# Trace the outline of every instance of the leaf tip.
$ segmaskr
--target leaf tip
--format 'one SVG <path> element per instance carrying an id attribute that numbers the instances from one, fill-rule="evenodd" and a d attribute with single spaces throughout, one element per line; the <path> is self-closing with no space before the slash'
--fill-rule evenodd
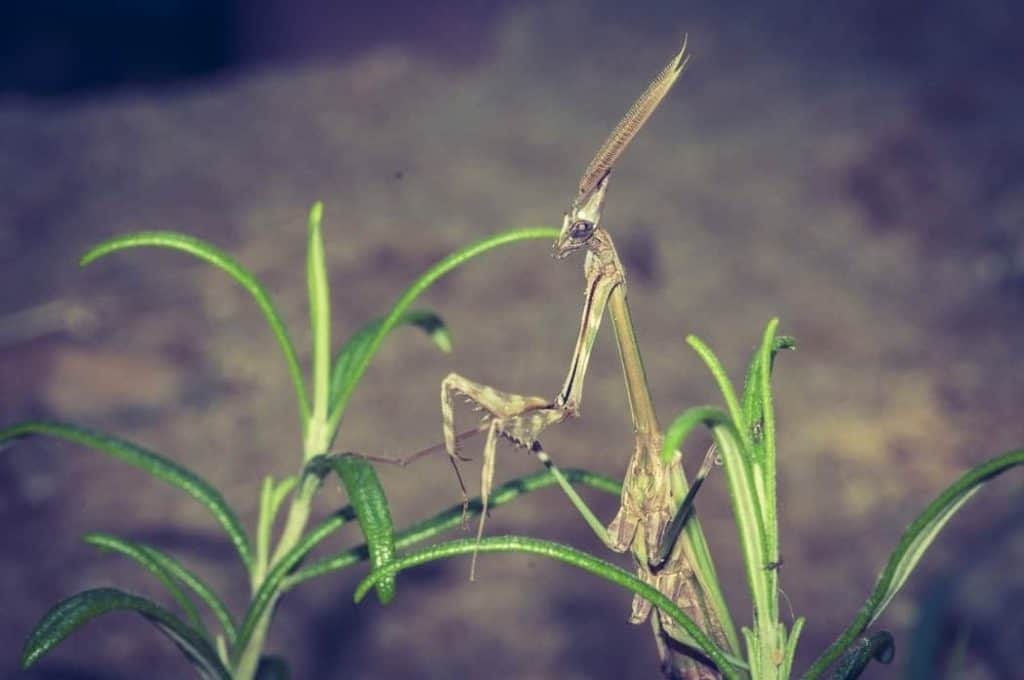
<path id="1" fill-rule="evenodd" d="M 96 248 L 91 248 L 81 255 L 78 261 L 78 267 L 84 267 L 88 265 L 98 258 L 99 254 Z"/>
<path id="2" fill-rule="evenodd" d="M 42 655 L 43 651 L 39 649 L 39 647 L 33 644 L 26 643 L 20 659 L 20 668 L 25 671 L 35 664 Z"/>
<path id="3" fill-rule="evenodd" d="M 374 577 L 371 575 L 358 585 L 353 596 L 353 602 L 356 604 L 360 604 L 367 594 L 375 581 Z"/>
<path id="4" fill-rule="evenodd" d="M 432 333 L 432 339 L 436 346 L 444 353 L 449 354 L 453 352 L 453 341 L 450 332 L 446 329 L 442 328 Z"/>
<path id="5" fill-rule="evenodd" d="M 323 203 L 320 201 L 315 201 L 311 207 L 309 215 L 309 226 L 311 230 L 319 230 L 321 225 L 323 210 Z"/>

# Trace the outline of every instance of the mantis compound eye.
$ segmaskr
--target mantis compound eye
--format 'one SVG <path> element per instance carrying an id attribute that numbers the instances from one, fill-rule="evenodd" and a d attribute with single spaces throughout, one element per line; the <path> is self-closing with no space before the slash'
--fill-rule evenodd
<path id="1" fill-rule="evenodd" d="M 594 223 L 586 220 L 579 220 L 572 225 L 569 232 L 570 239 L 579 240 L 583 240 L 587 239 L 591 236 L 594 229 Z"/>

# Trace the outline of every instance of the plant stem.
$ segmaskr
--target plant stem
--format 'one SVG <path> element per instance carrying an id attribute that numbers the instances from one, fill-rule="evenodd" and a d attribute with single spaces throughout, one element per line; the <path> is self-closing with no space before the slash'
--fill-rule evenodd
<path id="1" fill-rule="evenodd" d="M 320 484 L 320 478 L 312 474 L 304 474 L 300 473 L 299 488 L 294 492 L 282 533 L 264 572 L 264 576 L 301 540 L 310 515 L 312 500 Z M 281 593 L 277 593 L 271 606 L 267 607 L 257 624 L 245 647 L 238 656 L 238 661 L 234 670 L 235 680 L 251 680 L 257 668 L 276 601 Z M 311 418 L 307 425 L 304 449 L 304 462 L 327 449 L 329 437 L 326 423 Z M 254 594 L 261 584 L 254 581 L 252 586 Z"/>
<path id="2" fill-rule="evenodd" d="M 263 644 L 267 634 L 271 617 L 279 595 L 275 595 L 274 602 L 266 609 L 266 613 L 261 617 L 245 649 L 233 671 L 233 677 L 237 680 L 251 680 L 254 676 L 259 664 L 262 653 Z"/>

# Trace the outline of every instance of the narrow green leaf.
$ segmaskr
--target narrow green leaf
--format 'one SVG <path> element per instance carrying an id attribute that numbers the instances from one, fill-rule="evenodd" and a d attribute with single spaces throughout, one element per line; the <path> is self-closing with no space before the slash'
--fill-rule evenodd
<path id="1" fill-rule="evenodd" d="M 758 483 L 757 487 L 762 496 L 761 505 L 766 514 L 765 523 L 769 530 L 769 559 L 776 562 L 778 557 L 777 525 L 775 420 L 770 378 L 776 355 L 781 349 L 796 349 L 795 340 L 787 336 L 775 337 L 779 319 L 771 319 L 764 330 L 761 343 L 750 362 L 744 384 L 742 408 L 750 428 L 751 457 L 756 464 L 755 479 Z"/>
<path id="2" fill-rule="evenodd" d="M 691 434 L 694 429 L 703 425 L 710 427 L 721 425 L 735 427 L 734 423 L 725 412 L 718 408 L 707 406 L 705 407 L 694 407 L 686 410 L 676 417 L 665 431 L 661 455 L 663 464 L 669 464 L 673 462 L 677 451 L 681 449 L 683 441 Z"/>
<path id="3" fill-rule="evenodd" d="M 171 596 L 183 610 L 189 623 L 207 639 L 211 639 L 210 633 L 205 628 L 196 606 L 179 586 L 174 577 L 161 563 L 144 550 L 142 545 L 110 534 L 100 532 L 88 533 L 84 538 L 85 542 L 91 545 L 107 551 L 115 552 L 128 557 L 148 571 L 159 580 Z"/>
<path id="4" fill-rule="evenodd" d="M 251 580 L 254 589 L 262 582 L 268 568 L 272 535 L 275 522 L 282 503 L 287 496 L 297 485 L 298 477 L 293 475 L 284 478 L 275 484 L 273 476 L 266 476 L 261 487 L 260 501 L 256 539 L 256 551 L 255 564 Z"/>
<path id="5" fill-rule="evenodd" d="M 744 409 L 751 432 L 753 468 L 752 472 L 759 495 L 762 522 L 765 532 L 765 562 L 776 564 L 779 560 L 779 538 L 777 508 L 777 463 L 775 415 L 771 383 L 771 374 L 777 352 L 783 348 L 791 348 L 795 346 L 791 338 L 777 338 L 778 318 L 773 318 L 768 323 L 762 335 L 762 341 L 751 364 L 752 376 L 747 376 L 753 385 L 748 406 L 748 384 L 744 388 Z M 778 570 L 770 570 L 765 573 L 766 589 L 769 594 L 778 592 Z M 778 596 L 771 596 L 769 600 L 770 609 L 766 615 L 773 620 L 779 620 Z"/>
<path id="6" fill-rule="evenodd" d="M 774 360 L 779 351 L 786 350 L 795 350 L 797 346 L 795 338 L 788 336 L 773 336 L 779 320 L 773 318 L 763 334 L 762 343 L 751 359 L 744 383 L 742 408 L 752 428 L 757 427 L 761 417 L 759 405 L 762 399 L 761 394 L 763 387 L 761 377 L 761 368 L 763 357 L 768 356 L 769 377 L 774 366 Z M 766 346 L 765 339 L 769 339 L 770 344 Z"/>
<path id="7" fill-rule="evenodd" d="M 255 559 L 253 571 L 251 575 L 251 582 L 256 588 L 265 575 L 268 565 L 272 525 L 271 508 L 274 485 L 274 478 L 268 474 L 263 480 L 260 491 L 255 548 Z"/>
<path id="8" fill-rule="evenodd" d="M 463 506 L 459 504 L 450 507 L 434 516 L 411 525 L 395 534 L 395 549 L 402 549 L 438 535 L 443 532 L 464 525 Z M 286 590 L 313 578 L 343 569 L 368 559 L 369 555 L 368 547 L 364 544 L 321 559 L 288 576 L 282 586 Z M 545 470 L 509 481 L 493 490 L 489 502 L 489 509 L 494 509 L 515 500 L 528 493 L 555 485 L 556 481 L 552 474 Z M 570 483 L 585 485 L 617 497 L 621 494 L 621 483 L 608 477 L 580 469 L 566 469 L 561 471 Z M 479 496 L 470 500 L 466 510 L 466 519 L 482 513 L 482 500 Z"/>
<path id="9" fill-rule="evenodd" d="M 662 459 L 666 464 L 671 462 L 686 436 L 696 427 L 703 424 L 710 428 L 718 449 L 724 460 L 724 466 L 744 559 L 748 583 L 757 611 L 768 612 L 771 593 L 767 590 L 765 575 L 765 531 L 754 485 L 749 457 L 743 454 L 741 440 L 735 424 L 724 411 L 711 407 L 697 407 L 686 410 L 675 419 L 666 430 L 663 444 Z"/>
<path id="10" fill-rule="evenodd" d="M 499 246 L 530 239 L 555 239 L 559 233 L 557 229 L 546 227 L 540 227 L 507 231 L 479 241 L 453 253 L 430 268 L 414 282 L 399 298 L 388 315 L 384 318 L 368 342 L 366 348 L 353 363 L 340 387 L 330 415 L 328 429 L 332 437 L 336 435 L 349 400 L 370 361 L 386 335 L 394 328 L 412 304 L 424 291 L 441 277 L 470 259 Z"/>
<path id="11" fill-rule="evenodd" d="M 755 373 L 750 407 L 745 404 L 744 409 L 753 434 L 755 456 L 769 484 L 769 493 L 765 502 L 775 508 L 775 486 L 776 462 L 774 406 L 771 385 L 771 377 L 776 355 L 780 349 L 795 349 L 795 341 L 787 336 L 775 337 L 779 319 L 771 319 L 764 332 L 761 345 L 751 366 Z M 747 389 L 745 385 L 743 400 L 747 400 Z"/>
<path id="12" fill-rule="evenodd" d="M 140 545 L 149 557 L 157 561 L 172 575 L 182 583 L 187 586 L 207 605 L 218 621 L 228 643 L 233 644 L 236 634 L 236 629 L 234 621 L 224 602 L 220 599 L 208 584 L 173 557 L 151 546 Z"/>
<path id="13" fill-rule="evenodd" d="M 355 370 L 364 360 L 387 317 L 379 317 L 365 325 L 349 337 L 335 357 L 331 374 L 330 401 L 333 409 L 347 384 L 357 379 Z M 409 324 L 425 331 L 438 348 L 447 353 L 452 350 L 452 341 L 449 331 L 440 316 L 430 310 L 417 309 L 404 312 L 394 324 L 393 329 Z"/>
<path id="14" fill-rule="evenodd" d="M 686 339 L 687 343 L 693 348 L 704 362 L 714 377 L 725 402 L 727 411 L 739 434 L 744 454 L 748 454 L 750 450 L 750 424 L 747 422 L 730 380 L 723 366 L 715 354 L 701 339 L 694 335 L 689 335 Z"/>
<path id="15" fill-rule="evenodd" d="M 294 476 L 288 476 L 279 481 L 273 491 L 271 502 L 271 515 L 275 518 L 280 509 L 281 505 L 286 497 L 295 487 L 299 479 Z"/>
<path id="16" fill-rule="evenodd" d="M 880 615 L 905 582 L 939 532 L 956 512 L 987 482 L 1013 467 L 1024 464 L 1024 449 L 1009 452 L 972 468 L 931 502 L 925 509 L 907 528 L 881 574 L 873 591 L 849 626 L 811 666 L 803 676 L 809 680 L 819 677 Z"/>
<path id="17" fill-rule="evenodd" d="M 780 677 L 787 678 L 791 676 L 798 641 L 806 622 L 805 617 L 798 617 L 794 623 L 788 635 L 786 644 L 782 672 Z"/>
<path id="18" fill-rule="evenodd" d="M 169 231 L 154 231 L 130 234 L 114 238 L 99 244 L 88 250 L 81 258 L 80 265 L 84 266 L 99 258 L 114 252 L 130 248 L 153 246 L 179 250 L 190 254 L 223 270 L 242 286 L 253 298 L 263 313 L 283 352 L 299 405 L 300 423 L 304 427 L 309 415 L 310 409 L 302 374 L 293 342 L 270 296 L 256 277 L 233 258 L 211 244 L 195 237 Z"/>
<path id="19" fill-rule="evenodd" d="M 759 629 L 757 633 L 760 638 L 762 632 L 759 628 L 773 625 L 774 619 L 769 617 L 774 610 L 771 605 L 775 592 L 769 589 L 772 571 L 766 570 L 766 549 L 765 530 L 751 473 L 748 464 L 750 459 L 742 454 L 740 440 L 732 423 L 724 424 L 710 425 L 712 434 L 724 461 L 725 473 L 743 554 L 746 573 L 755 611 L 767 613 L 757 621 Z"/>
<path id="20" fill-rule="evenodd" d="M 33 435 L 45 435 L 65 440 L 91 448 L 144 471 L 172 486 L 180 489 L 204 505 L 218 521 L 228 534 L 247 569 L 251 571 L 253 560 L 248 538 L 240 521 L 220 493 L 210 484 L 186 468 L 140 446 L 72 424 L 48 421 L 26 421 L 0 429 L 0 446 L 5 442 Z"/>
<path id="21" fill-rule="evenodd" d="M 224 603 L 203 580 L 173 557 L 154 547 L 120 538 L 107 533 L 95 532 L 85 535 L 84 540 L 88 543 L 102 549 L 120 553 L 134 560 L 157 577 L 183 609 L 192 625 L 209 639 L 209 632 L 202 623 L 198 613 L 192 602 L 178 586 L 178 581 L 191 589 L 210 609 L 220 624 L 228 642 L 233 643 L 236 633 L 234 622 Z"/>
<path id="22" fill-rule="evenodd" d="M 307 280 L 309 294 L 311 327 L 313 338 L 313 383 L 312 420 L 317 423 L 325 423 L 328 411 L 328 395 L 330 370 L 330 310 L 329 287 L 321 225 L 323 208 L 322 203 L 316 202 L 310 212 L 308 226 Z"/>
<path id="23" fill-rule="evenodd" d="M 441 352 L 449 355 L 453 350 L 453 339 L 449 330 L 440 316 L 428 310 L 420 309 L 406 311 L 400 318 L 397 325 L 408 323 L 417 327 L 427 334 L 430 339 Z"/>
<path id="24" fill-rule="evenodd" d="M 215 647 L 218 658 L 226 667 L 230 665 L 230 654 L 228 650 L 228 644 L 224 635 L 218 634 L 215 640 Z"/>
<path id="25" fill-rule="evenodd" d="M 280 594 L 282 581 L 306 556 L 319 543 L 346 523 L 355 518 L 355 513 L 349 505 L 337 512 L 303 537 L 297 544 L 278 559 L 254 594 L 239 631 L 234 649 L 237 656 L 245 650 L 257 626 L 268 609 L 276 600 Z"/>
<path id="26" fill-rule="evenodd" d="M 751 670 L 751 678 L 758 679 L 764 675 L 760 668 L 761 652 L 761 646 L 759 637 L 750 629 L 744 626 L 741 630 L 747 652 L 746 657 L 754 666 Z"/>
<path id="27" fill-rule="evenodd" d="M 437 560 L 475 553 L 493 553 L 514 552 L 532 554 L 563 562 L 598 576 L 627 589 L 649 600 L 654 606 L 668 615 L 691 636 L 696 645 L 718 666 L 724 677 L 732 680 L 740 677 L 734 666 L 727 659 L 727 654 L 716 646 L 690 617 L 674 602 L 656 589 L 621 568 L 570 547 L 558 543 L 519 536 L 505 536 L 483 539 L 478 542 L 474 539 L 463 539 L 437 544 L 391 562 L 385 569 L 371 572 L 357 587 L 354 598 L 358 603 L 379 580 L 409 568 Z"/>
<path id="28" fill-rule="evenodd" d="M 193 628 L 162 607 L 146 599 L 111 588 L 99 588 L 81 592 L 60 602 L 46 614 L 29 635 L 22 652 L 21 663 L 23 668 L 30 667 L 77 629 L 97 617 L 115 611 L 135 611 L 153 623 L 177 644 L 182 651 L 197 667 L 204 678 L 220 680 L 231 680 L 231 675 L 218 658 L 216 652 L 207 640 Z"/>
<path id="29" fill-rule="evenodd" d="M 395 557 L 395 539 L 393 525 L 386 497 L 375 470 L 366 460 L 350 455 L 331 455 L 328 461 L 341 480 L 351 503 L 354 508 L 368 547 L 372 571 L 384 570 Z M 376 590 L 380 604 L 388 604 L 395 596 L 395 580 L 392 574 L 383 577 L 376 582 Z"/>

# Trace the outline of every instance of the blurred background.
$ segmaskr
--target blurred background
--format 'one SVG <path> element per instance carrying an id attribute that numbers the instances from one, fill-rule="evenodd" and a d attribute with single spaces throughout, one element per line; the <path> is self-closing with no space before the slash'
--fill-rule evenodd
<path id="1" fill-rule="evenodd" d="M 459 245 L 508 228 L 558 223 L 586 163 L 618 118 L 689 33 L 693 61 L 675 90 L 617 166 L 604 219 L 628 270 L 634 319 L 663 424 L 685 407 L 720 401 L 709 375 L 683 340 L 696 332 L 716 350 L 737 381 L 770 316 L 800 344 L 777 363 L 783 588 L 796 614 L 808 616 L 796 667 L 803 669 L 854 616 L 907 522 L 968 467 L 1024 442 L 1021 414 L 1024 289 L 1024 46 L 1018 34 L 1024 7 L 1012 2 L 776 3 L 762 10 L 732 1 L 677 3 L 557 2 L 335 3 L 324 0 L 79 2 L 51 0 L 0 9 L 0 425 L 36 416 L 74 421 L 136 441 L 190 466 L 219 487 L 252 527 L 260 479 L 295 472 L 302 447 L 291 388 L 275 342 L 249 297 L 221 273 L 174 252 L 136 251 L 78 269 L 77 256 L 100 239 L 138 229 L 178 229 L 225 247 L 266 282 L 308 359 L 304 223 L 309 204 L 323 199 L 336 342 L 386 308 L 419 272 Z M 394 604 L 350 603 L 362 567 L 311 582 L 281 602 L 268 649 L 287 655 L 298 678 L 456 677 L 611 678 L 657 676 L 649 628 L 627 624 L 628 594 L 560 565 L 517 556 L 482 556 L 476 583 L 468 583 L 468 561 L 447 562 L 403 574 Z M 167 548 L 204 575 L 240 610 L 248 587 L 230 546 L 198 503 L 128 467 L 77 447 L 34 438 L 0 453 L 0 676 L 23 678 L 178 678 L 191 673 L 171 644 L 131 615 L 117 615 L 78 633 L 29 673 L 16 670 L 21 643 L 33 624 L 59 599 L 86 587 L 113 585 L 156 597 L 160 587 L 124 558 L 99 553 L 79 540 L 87 531 L 107 531 Z M 574 341 L 582 291 L 582 258 L 555 263 L 546 243 L 530 242 L 489 254 L 443 280 L 422 302 L 442 313 L 454 333 L 455 353 L 442 356 L 412 330 L 394 334 L 370 368 L 343 424 L 340 448 L 401 456 L 440 441 L 438 381 L 451 370 L 510 391 L 552 396 L 561 384 Z M 897 634 L 897 664 L 865 677 L 921 677 L 917 664 L 967 641 L 963 678 L 1011 678 L 1021 666 L 1024 634 L 1024 484 L 1018 470 L 991 483 L 951 524 L 878 625 Z M 628 411 L 613 341 L 606 323 L 588 374 L 583 417 L 544 437 L 559 462 L 621 476 L 632 447 Z M 566 541 L 609 557 L 564 498 L 553 488 L 494 512 L 487 533 L 521 533 Z M 459 501 L 448 464 L 438 456 L 410 470 L 381 469 L 399 527 Z M 738 619 L 750 617 L 724 480 L 719 474 L 700 496 L 699 509 Z M 499 453 L 498 481 L 538 469 L 531 457 L 507 447 Z M 323 515 L 344 501 L 332 484 L 317 501 Z M 616 499 L 589 495 L 602 518 L 612 518 Z M 332 551 L 357 540 L 353 529 L 329 543 Z"/>

